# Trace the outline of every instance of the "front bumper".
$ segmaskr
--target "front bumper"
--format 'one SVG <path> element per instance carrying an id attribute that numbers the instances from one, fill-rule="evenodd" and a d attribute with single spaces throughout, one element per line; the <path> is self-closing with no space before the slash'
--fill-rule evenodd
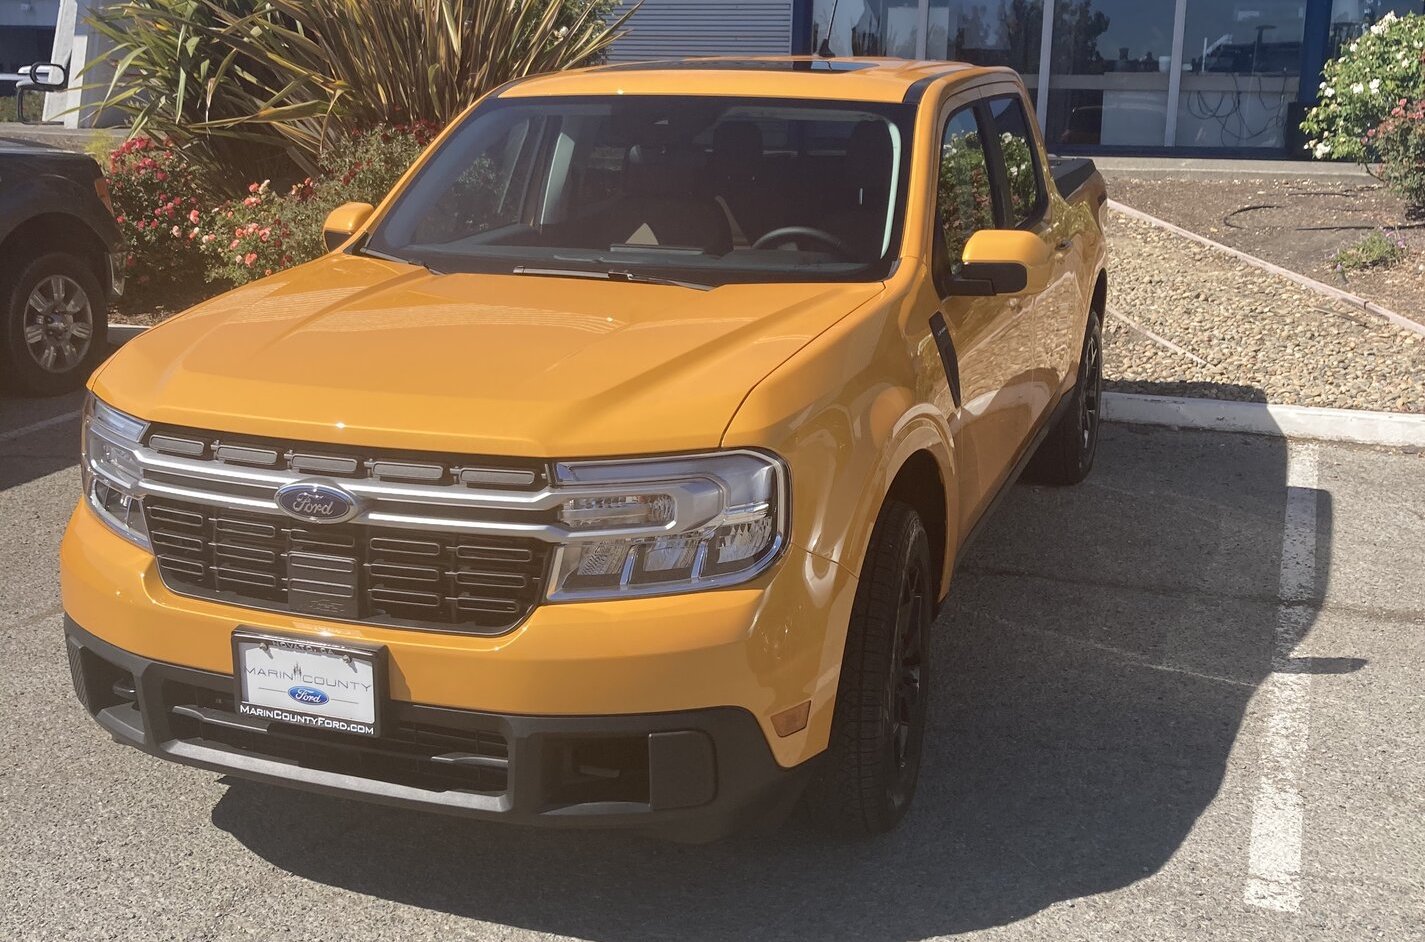
<path id="1" fill-rule="evenodd" d="M 524 716 L 449 709 L 402 702 L 392 703 L 390 730 L 377 739 L 303 729 L 235 714 L 232 676 L 177 666 L 129 653 L 94 636 L 65 615 L 66 644 L 75 691 L 86 709 L 117 741 L 165 759 L 230 775 L 328 794 L 466 816 L 544 826 L 635 829 L 684 840 L 711 840 L 791 806 L 801 791 L 813 762 L 786 770 L 777 763 L 755 718 L 745 710 L 727 707 L 658 714 L 602 716 Z"/>
<path id="2" fill-rule="evenodd" d="M 388 690 L 391 700 L 489 714 L 536 716 L 601 716 L 679 713 L 711 707 L 737 707 L 754 717 L 778 765 L 791 768 L 825 750 L 856 580 L 837 565 L 792 546 L 774 569 L 747 586 L 677 596 L 540 605 L 520 627 L 498 638 L 335 622 L 289 613 L 267 612 L 176 595 L 164 586 L 152 554 L 116 536 L 82 503 L 73 515 L 61 549 L 62 599 L 67 614 L 103 641 L 130 655 L 228 677 L 233 672 L 232 633 L 238 627 L 384 646 L 389 654 Z M 779 736 L 770 718 L 811 700 L 807 728 Z"/>

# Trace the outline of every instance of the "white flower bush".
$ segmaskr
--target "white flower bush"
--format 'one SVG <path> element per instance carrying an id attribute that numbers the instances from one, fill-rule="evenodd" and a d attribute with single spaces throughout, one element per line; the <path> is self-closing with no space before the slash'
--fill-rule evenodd
<path id="1" fill-rule="evenodd" d="M 1332 158 L 1367 162 L 1376 156 L 1367 136 L 1403 101 L 1415 101 L 1425 98 L 1425 16 L 1413 14 L 1402 17 L 1389 13 L 1369 28 L 1338 57 L 1325 64 L 1325 79 L 1319 87 L 1319 103 L 1310 110 L 1302 126 L 1309 138 L 1306 148 L 1318 159 Z"/>

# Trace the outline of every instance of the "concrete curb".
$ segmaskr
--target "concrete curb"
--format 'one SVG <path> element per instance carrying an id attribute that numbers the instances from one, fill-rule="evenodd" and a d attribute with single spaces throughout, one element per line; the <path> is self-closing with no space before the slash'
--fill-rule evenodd
<path id="1" fill-rule="evenodd" d="M 1277 404 L 1158 396 L 1106 392 L 1103 398 L 1103 417 L 1106 422 L 1242 433 L 1287 438 L 1400 447 L 1425 447 L 1425 415 L 1294 406 Z"/>
<path id="2" fill-rule="evenodd" d="M 1173 233 L 1238 259 L 1248 264 L 1284 278 L 1323 295 L 1352 305 L 1384 319 L 1396 326 L 1425 336 L 1425 325 L 1358 296 L 1256 257 L 1146 213 L 1110 199 L 1108 205 L 1110 209 Z"/>
<path id="3" fill-rule="evenodd" d="M 120 346 L 149 329 L 147 325 L 113 324 L 108 324 L 108 343 L 113 346 Z"/>

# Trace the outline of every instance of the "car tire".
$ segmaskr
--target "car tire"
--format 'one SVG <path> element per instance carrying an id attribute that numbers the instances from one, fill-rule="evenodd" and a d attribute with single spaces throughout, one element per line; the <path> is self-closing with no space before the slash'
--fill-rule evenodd
<path id="1" fill-rule="evenodd" d="M 91 267 L 82 258 L 66 252 L 47 252 L 21 265 L 17 276 L 6 280 L 3 291 L 3 322 L 0 326 L 0 383 L 11 391 L 31 395 L 57 395 L 82 386 L 102 358 L 107 342 L 107 312 L 104 292 Z"/>
<path id="2" fill-rule="evenodd" d="M 892 830 L 910 807 L 919 775 L 929 688 L 929 645 L 933 618 L 935 585 L 928 539 L 918 513 L 906 503 L 889 501 L 878 518 L 855 596 L 836 699 L 829 745 L 816 779 L 808 787 L 807 802 L 824 829 L 849 837 L 869 837 Z"/>
<path id="3" fill-rule="evenodd" d="M 1076 385 L 1070 394 L 1071 402 L 1041 443 L 1026 470 L 1026 477 L 1034 483 L 1062 486 L 1078 484 L 1086 478 L 1093 466 L 1102 418 L 1102 330 L 1100 314 L 1092 311 L 1086 335 Z"/>

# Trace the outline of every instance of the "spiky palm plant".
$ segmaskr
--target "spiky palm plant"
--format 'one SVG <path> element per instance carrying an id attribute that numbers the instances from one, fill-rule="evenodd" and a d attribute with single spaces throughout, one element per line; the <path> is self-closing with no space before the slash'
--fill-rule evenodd
<path id="1" fill-rule="evenodd" d="M 259 174 L 275 178 L 315 172 L 324 149 L 345 132 L 385 124 L 419 121 L 446 123 L 484 93 L 514 78 L 595 62 L 618 35 L 626 17 L 611 18 L 609 0 L 201 0 L 126 0 L 100 11 L 95 26 L 115 44 L 105 61 L 115 70 L 103 105 L 128 113 L 133 131 L 171 138 L 216 189 L 227 189 Z"/>

